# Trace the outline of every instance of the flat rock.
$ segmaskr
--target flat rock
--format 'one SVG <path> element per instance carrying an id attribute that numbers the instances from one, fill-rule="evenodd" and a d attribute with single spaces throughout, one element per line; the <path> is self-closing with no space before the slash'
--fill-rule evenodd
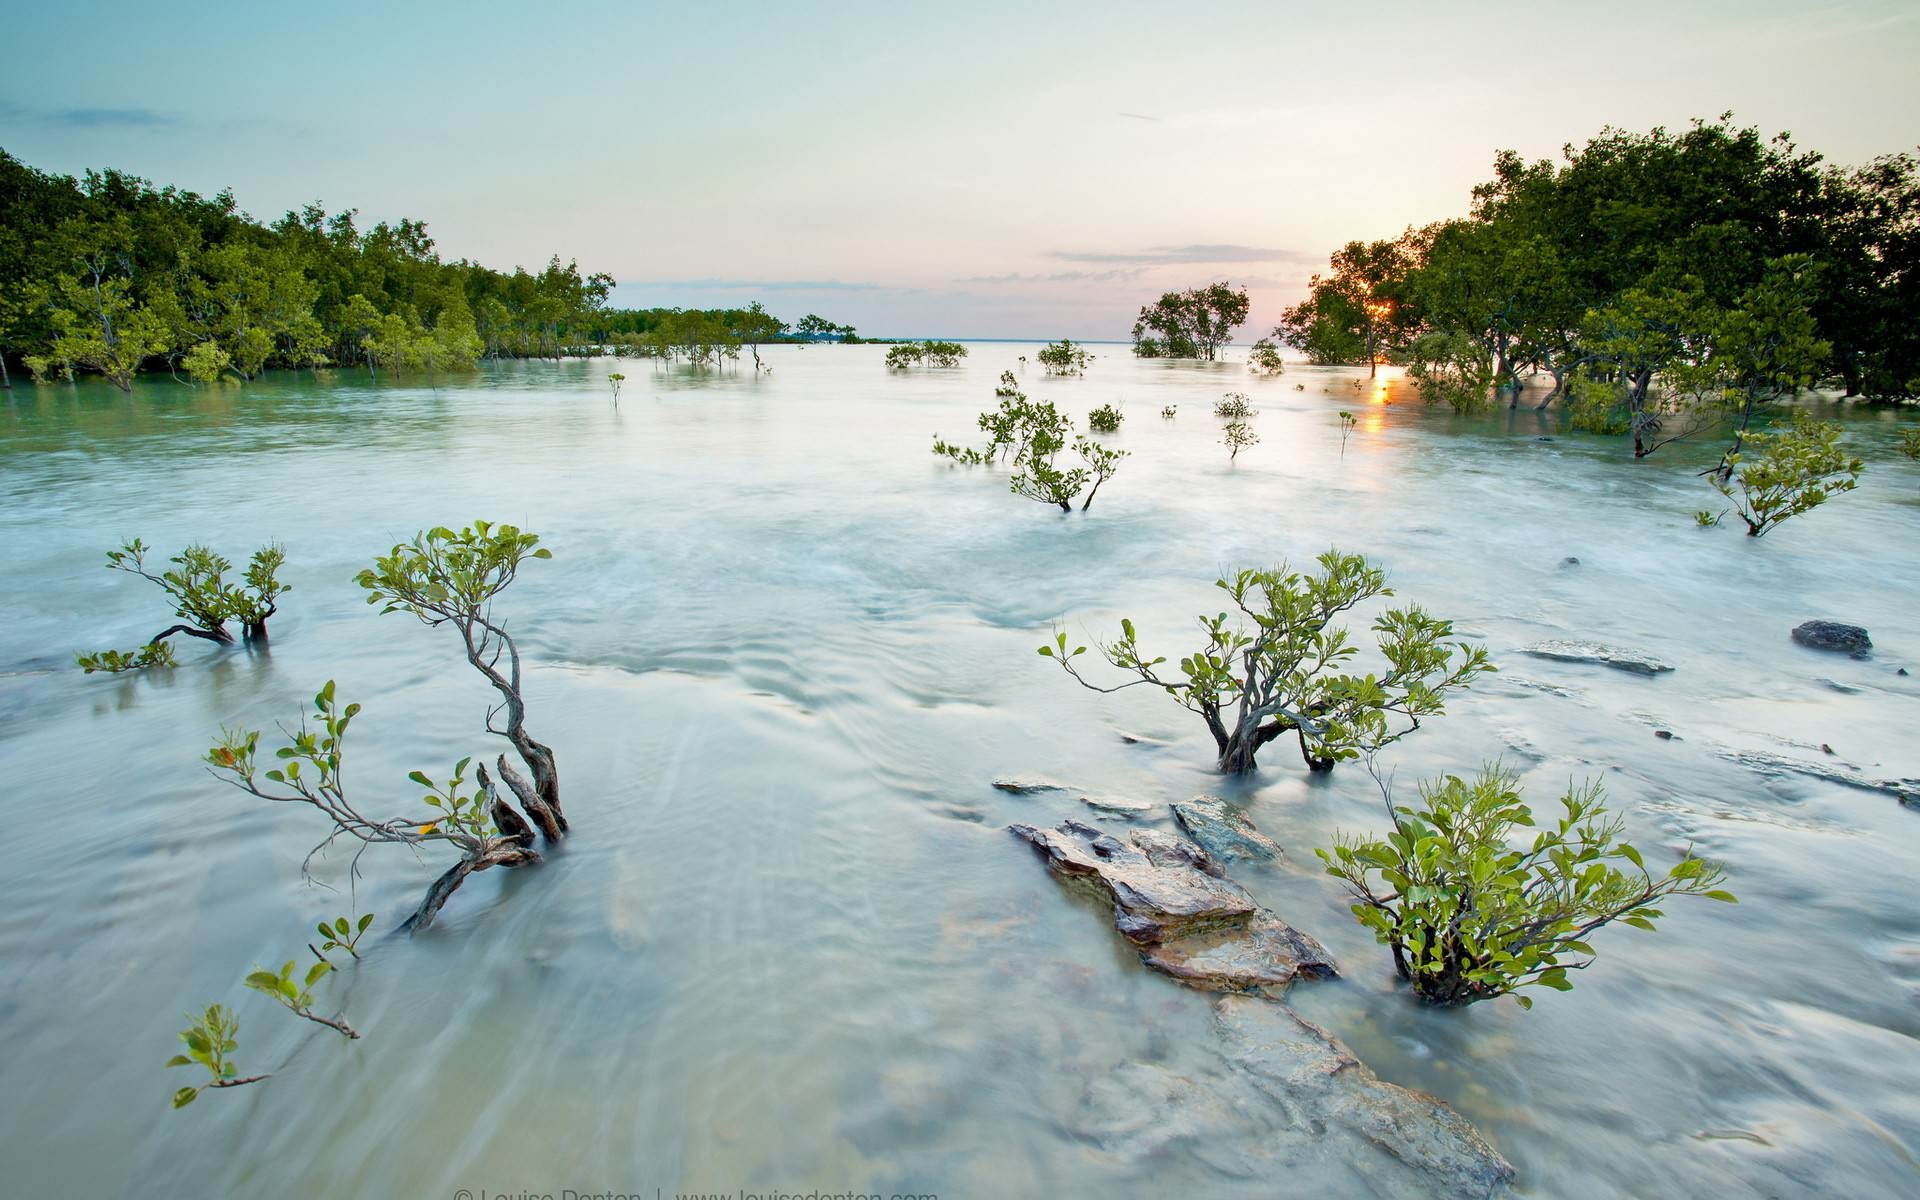
<path id="1" fill-rule="evenodd" d="M 1848 653 L 1863 658 L 1873 648 L 1868 632 L 1864 627 L 1824 620 L 1810 620 L 1791 630 L 1791 640 L 1810 648 Z"/>
<path id="2" fill-rule="evenodd" d="M 1318 942 L 1257 905 L 1244 889 L 1224 876 L 1208 851 L 1193 842 L 1153 829 L 1132 830 L 1125 842 L 1093 826 L 1070 820 L 1051 830 L 1013 824 L 1008 830 L 1039 848 L 1055 873 L 1099 887 L 1113 903 L 1115 928 L 1141 951 L 1143 962 L 1190 986 L 1213 991 L 1255 991 L 1278 997 L 1297 977 L 1324 978 L 1338 974 L 1332 958 Z"/>
<path id="3" fill-rule="evenodd" d="M 1903 806 L 1920 809 L 1920 779 L 1873 779 L 1842 763 L 1824 763 L 1761 751 L 1728 750 L 1720 751 L 1721 757 L 1767 775 L 1795 774 L 1846 787 L 1883 793 L 1895 797 Z"/>
<path id="4" fill-rule="evenodd" d="M 1046 855 L 1050 868 L 1063 875 L 1089 879 L 1110 895 L 1117 929 L 1138 945 L 1222 925 L 1241 924 L 1258 906 L 1240 886 L 1209 872 L 1210 861 L 1198 847 L 1182 846 L 1175 838 L 1149 830 L 1138 831 L 1125 843 L 1095 827 L 1070 820 L 1051 830 L 1015 824 L 1008 830 L 1032 843 Z"/>
<path id="5" fill-rule="evenodd" d="M 1097 811 L 1126 818 L 1144 815 L 1152 811 L 1154 807 L 1153 802 L 1133 800 L 1121 797 L 1088 794 L 1080 796 L 1080 802 Z"/>
<path id="6" fill-rule="evenodd" d="M 1257 1182 L 1245 1194 L 1323 1197 L 1357 1196 L 1486 1200 L 1504 1193 L 1514 1171 L 1469 1123 L 1436 1099 L 1382 1082 L 1333 1038 L 1276 1002 L 1228 995 L 1215 1001 L 1216 1052 L 1182 1057 L 1178 1063 L 1126 1060 L 1090 1081 L 1070 1122 L 1070 1131 L 1112 1158 L 1165 1171 L 1184 1158 L 1215 1174 Z"/>
<path id="7" fill-rule="evenodd" d="M 1522 652 L 1532 656 L 1559 661 L 1590 663 L 1608 666 L 1629 672 L 1651 675 L 1672 671 L 1673 667 L 1661 660 L 1637 651 L 1606 646 L 1598 643 L 1572 640 L 1553 640 L 1523 648 Z"/>
<path id="8" fill-rule="evenodd" d="M 1187 834 L 1217 859 L 1273 859 L 1282 853 L 1281 847 L 1270 838 L 1258 831 L 1244 814 L 1231 808 L 1223 798 L 1209 794 L 1201 794 L 1171 805 L 1175 818 Z"/>
<path id="9" fill-rule="evenodd" d="M 1313 1113 L 1314 1124 L 1351 1132 L 1426 1178 L 1438 1196 L 1492 1197 L 1513 1180 L 1513 1168 L 1468 1121 L 1434 1097 L 1382 1081 L 1328 1032 L 1301 1018 L 1287 1006 L 1241 996 L 1225 996 L 1215 1002 L 1215 1022 L 1225 1056 L 1237 1073 L 1274 1101 Z"/>
<path id="10" fill-rule="evenodd" d="M 1041 775 L 997 776 L 992 782 L 992 786 L 999 790 L 1018 795 L 1025 795 L 1050 792 L 1061 792 L 1073 790 L 1067 785 Z"/>
<path id="11" fill-rule="evenodd" d="M 1299 975 L 1319 979 L 1337 976 L 1337 968 L 1330 954 L 1312 937 L 1292 927 L 1267 910 L 1260 909 L 1241 927 L 1203 931 L 1141 948 L 1143 960 L 1160 971 L 1202 990 L 1233 992 L 1257 992 L 1278 999 Z"/>

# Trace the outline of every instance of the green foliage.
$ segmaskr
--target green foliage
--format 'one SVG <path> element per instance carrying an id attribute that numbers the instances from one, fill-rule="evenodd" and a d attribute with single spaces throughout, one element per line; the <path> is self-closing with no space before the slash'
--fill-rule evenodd
<path id="1" fill-rule="evenodd" d="M 1146 656 L 1131 620 L 1121 621 L 1121 637 L 1098 647 L 1108 663 L 1134 678 L 1112 687 L 1097 686 L 1081 676 L 1066 652 L 1064 634 L 1038 652 L 1057 661 L 1083 686 L 1105 693 L 1143 684 L 1161 690 L 1204 720 L 1219 749 L 1218 769 L 1235 774 L 1253 770 L 1258 749 L 1285 732 L 1295 732 L 1307 764 L 1318 771 L 1397 740 L 1444 710 L 1446 697 L 1492 667 L 1484 651 L 1463 643 L 1446 644 L 1453 627 L 1415 607 L 1385 610 L 1372 625 L 1387 671 L 1359 674 L 1343 668 L 1357 652 L 1346 631 L 1331 625 L 1334 617 L 1376 597 L 1391 596 L 1384 571 L 1359 556 L 1330 550 L 1318 557 L 1319 571 L 1308 575 L 1282 567 L 1244 570 L 1215 584 L 1231 598 L 1239 619 L 1224 613 L 1198 618 L 1206 642 L 1179 661 L 1177 677 L 1158 671 L 1167 658 Z"/>
<path id="2" fill-rule="evenodd" d="M 1901 432 L 1898 448 L 1903 455 L 1912 460 L 1920 461 L 1920 427 L 1908 427 Z"/>
<path id="3" fill-rule="evenodd" d="M 1245 322 L 1251 304 L 1245 287 L 1235 291 L 1229 283 L 1221 282 L 1180 292 L 1166 292 L 1155 304 L 1142 308 L 1132 331 L 1135 354 L 1140 357 L 1192 358 L 1213 361 L 1220 347 L 1231 341 L 1233 330 Z"/>
<path id="4" fill-rule="evenodd" d="M 1685 857 L 1658 880 L 1649 873 L 1637 849 L 1619 839 L 1624 823 L 1607 815 L 1599 782 L 1570 788 L 1561 801 L 1565 815 L 1537 831 L 1525 850 L 1513 845 L 1515 833 L 1537 827 L 1518 790 L 1516 773 L 1496 765 L 1485 767 L 1471 785 L 1454 775 L 1421 787 L 1421 806 L 1387 806 L 1395 830 L 1384 838 L 1342 838 L 1332 851 L 1315 850 L 1328 872 L 1348 885 L 1356 918 L 1391 949 L 1397 970 L 1423 1002 L 1458 1007 L 1536 986 L 1565 991 L 1572 986 L 1566 975 L 1593 962 L 1590 934 L 1615 920 L 1649 931 L 1663 914 L 1656 904 L 1669 895 L 1696 895 L 1731 903 L 1735 897 L 1718 888 L 1725 872 L 1701 859 Z M 1532 1007 L 1529 996 L 1515 995 L 1522 1007 Z"/>
<path id="5" fill-rule="evenodd" d="M 1626 389 L 1618 383 L 1604 380 L 1578 379 L 1569 383 L 1568 419 L 1573 428 L 1588 432 L 1610 435 L 1625 434 L 1631 426 L 1632 419 L 1626 405 Z"/>
<path id="6" fill-rule="evenodd" d="M 295 982 L 296 961 L 289 959 L 277 973 L 264 970 L 254 970 L 244 980 L 247 987 L 268 997 L 298 1015 L 306 1015 L 310 1010 L 313 999 L 311 987 L 334 969 L 330 963 L 322 959 L 309 968 L 300 982 Z"/>
<path id="7" fill-rule="evenodd" d="M 1215 403 L 1213 410 L 1216 417 L 1233 421 L 1240 421 L 1256 415 L 1245 393 L 1229 392 L 1219 401 Z"/>
<path id="8" fill-rule="evenodd" d="M 233 365 L 230 355 L 214 341 L 208 340 L 197 344 L 182 357 L 181 364 L 194 381 L 204 384 L 218 383 Z"/>
<path id="9" fill-rule="evenodd" d="M 1106 404 L 1089 412 L 1088 423 L 1093 432 L 1112 433 L 1118 430 L 1123 419 L 1123 412 L 1111 404 Z"/>
<path id="10" fill-rule="evenodd" d="M 1085 494 L 1080 511 L 1087 511 L 1100 487 L 1115 474 L 1127 452 L 1111 450 L 1082 436 L 1072 439 L 1071 449 L 1080 462 L 1077 466 L 1061 466 L 1057 459 L 1069 446 L 1071 423 L 1051 402 L 1032 401 L 1019 389 L 1016 377 L 1005 370 L 995 391 L 1001 402 L 997 410 L 979 415 L 979 427 L 990 437 L 985 447 L 977 449 L 955 446 L 935 436 L 934 452 L 966 466 L 982 466 L 1010 457 L 1013 468 L 1009 483 L 1012 493 L 1071 512 L 1073 501 Z"/>
<path id="11" fill-rule="evenodd" d="M 1095 357 L 1083 348 L 1072 343 L 1070 339 L 1063 339 L 1058 342 L 1049 344 L 1038 352 L 1036 357 L 1043 366 L 1047 374 L 1068 376 L 1083 374 Z"/>
<path id="12" fill-rule="evenodd" d="M 539 537 L 510 525 L 477 521 L 457 532 L 442 526 L 418 534 L 410 543 L 394 546 L 389 554 L 376 558 L 374 567 L 360 571 L 355 581 L 368 592 L 367 604 L 384 604 L 383 613 L 405 610 L 431 625 L 447 620 L 480 618 L 493 598 L 513 581 L 526 559 L 551 559 L 551 550 L 538 547 Z"/>
<path id="13" fill-rule="evenodd" d="M 147 643 L 135 650 L 125 651 L 110 649 L 94 654 L 81 654 L 77 656 L 77 663 L 85 673 L 105 672 L 116 673 L 160 667 L 172 667 L 177 665 L 171 644 L 162 641 Z"/>
<path id="14" fill-rule="evenodd" d="M 1754 452 L 1733 451 L 1725 458 L 1726 472 L 1710 476 L 1713 486 L 1734 503 L 1751 536 L 1760 536 L 1778 523 L 1824 503 L 1830 496 L 1854 489 L 1865 464 L 1861 459 L 1849 456 L 1838 446 L 1842 431 L 1837 423 L 1817 421 L 1804 413 L 1795 413 L 1789 429 L 1749 435 L 1746 440 Z"/>
<path id="15" fill-rule="evenodd" d="M 229 193 L 209 198 L 109 170 L 78 179 L 35 171 L 0 152 L 0 226 L 11 235 L 0 249 L 0 339 L 43 379 L 94 373 L 127 390 L 140 369 L 182 367 L 201 383 L 231 375 L 250 380 L 269 367 L 319 367 L 332 362 L 435 371 L 459 367 L 478 358 L 596 351 L 589 334 L 613 281 L 552 259 L 543 271 L 506 273 L 440 258 L 423 224 L 407 220 L 360 229 L 352 210 L 330 215 L 315 204 L 265 226 L 242 214 Z"/>
<path id="16" fill-rule="evenodd" d="M 1406 301 L 1406 276 L 1416 259 L 1418 248 L 1402 241 L 1350 242 L 1330 257 L 1330 274 L 1311 277 L 1308 298 L 1285 311 L 1271 338 L 1303 351 L 1314 364 L 1376 363 L 1395 347 L 1413 323 L 1415 308 Z"/>
<path id="17" fill-rule="evenodd" d="M 1250 425 L 1240 420 L 1235 420 L 1228 423 L 1223 430 L 1223 443 L 1230 447 L 1230 462 L 1237 460 L 1237 455 L 1241 449 L 1258 443 L 1259 438 Z"/>
<path id="18" fill-rule="evenodd" d="M 945 368 L 957 366 L 961 360 L 967 356 L 968 350 L 964 344 L 953 342 L 928 340 L 919 342 L 906 342 L 893 346 L 886 355 L 886 366 L 891 369 L 905 369 L 918 365 Z"/>
<path id="19" fill-rule="evenodd" d="M 1709 510 L 1698 510 L 1694 518 L 1698 527 L 1707 528 L 1718 526 L 1726 514 L 1725 511 L 1715 513 Z"/>
<path id="20" fill-rule="evenodd" d="M 226 644 L 233 640 L 225 625 L 230 620 L 239 620 L 248 639 L 265 638 L 267 620 L 277 612 L 277 599 L 292 588 L 277 579 L 277 571 L 285 564 L 285 549 L 277 544 L 264 547 L 253 554 L 240 585 L 225 581 L 233 563 L 202 545 L 191 545 L 170 560 L 171 568 L 155 575 L 146 568 L 145 557 L 149 548 L 138 537 L 107 553 L 107 567 L 140 576 L 158 585 L 173 603 L 176 616 L 184 623 L 152 639 L 157 642 L 175 632 L 184 632 Z"/>
<path id="21" fill-rule="evenodd" d="M 1254 341 L 1249 354 L 1249 368 L 1257 373 L 1270 376 L 1284 373 L 1284 364 L 1277 346 L 1272 337 L 1264 337 Z"/>
<path id="22" fill-rule="evenodd" d="M 335 949 L 345 949 L 353 958 L 358 959 L 357 944 L 376 918 L 373 913 L 365 913 L 350 923 L 349 917 L 343 916 L 330 921 L 323 920 L 316 927 L 321 940 L 320 953 Z"/>
<path id="23" fill-rule="evenodd" d="M 1494 365 L 1477 343 L 1463 335 L 1434 332 L 1414 339 L 1404 353 L 1408 375 L 1426 404 L 1445 403 L 1457 413 L 1468 414 L 1483 412 L 1491 405 L 1495 371 Z"/>
<path id="24" fill-rule="evenodd" d="M 238 1020 L 220 1004 L 212 1004 L 199 1016 L 188 1014 L 189 1027 L 178 1034 L 178 1040 L 185 1044 L 187 1053 L 174 1055 L 165 1065 L 169 1067 L 201 1065 L 209 1073 L 209 1082 L 195 1087 L 182 1087 L 172 1095 L 171 1105 L 176 1110 L 193 1102 L 201 1091 L 208 1087 L 236 1086 L 255 1079 L 240 1080 L 237 1066 L 230 1057 L 237 1049 Z"/>
<path id="25" fill-rule="evenodd" d="M 1165 405 L 1160 412 L 1163 419 L 1171 420 L 1175 418 L 1177 411 L 1177 406 L 1173 405 Z"/>
<path id="26" fill-rule="evenodd" d="M 1341 432 L 1341 457 L 1344 458 L 1344 451 L 1348 438 L 1357 424 L 1357 419 L 1352 412 L 1342 410 L 1337 414 Z"/>

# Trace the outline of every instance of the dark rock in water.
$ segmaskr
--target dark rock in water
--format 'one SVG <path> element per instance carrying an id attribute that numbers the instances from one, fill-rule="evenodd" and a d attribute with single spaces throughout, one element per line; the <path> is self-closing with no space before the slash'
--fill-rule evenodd
<path id="1" fill-rule="evenodd" d="M 1675 735 L 1671 731 L 1664 729 L 1657 729 L 1653 731 L 1655 737 L 1664 740 L 1674 740 Z"/>
<path id="2" fill-rule="evenodd" d="M 1239 885 L 1223 877 L 1218 865 L 1202 846 L 1154 829 L 1133 830 L 1125 842 L 1091 825 L 1069 820 L 1050 830 L 1015 824 L 1008 829 L 1038 847 L 1056 873 L 1093 883 L 1113 901 L 1115 929 L 1141 949 L 1142 960 L 1185 983 L 1204 990 L 1231 991 L 1255 990 L 1277 997 L 1300 974 L 1320 979 L 1337 974 L 1332 957 L 1314 940 L 1258 906 Z"/>
<path id="3" fill-rule="evenodd" d="M 1183 1155 L 1229 1177 L 1266 1183 L 1264 1194 L 1295 1196 L 1413 1196 L 1482 1200 L 1502 1194 L 1514 1171 L 1474 1128 L 1450 1108 L 1428 1096 L 1381 1081 L 1327 1032 L 1301 1019 L 1284 1005 L 1251 997 L 1224 996 L 1214 1002 L 1220 1058 L 1195 1063 L 1186 1074 L 1158 1062 L 1126 1061 L 1089 1083 L 1072 1122 L 1073 1131 L 1107 1154 L 1130 1163 L 1160 1162 Z"/>
<path id="4" fill-rule="evenodd" d="M 1044 776 L 1008 776 L 996 777 L 991 784 L 995 788 L 1015 795 L 1026 795 L 1049 792 L 1061 792 L 1073 790 L 1066 785 Z"/>
<path id="5" fill-rule="evenodd" d="M 1581 564 L 1581 560 L 1577 557 L 1569 556 L 1562 559 L 1559 565 L 1562 567 L 1576 566 Z"/>
<path id="6" fill-rule="evenodd" d="M 1811 620 L 1803 623 L 1792 630 L 1791 637 L 1797 643 L 1816 649 L 1843 652 L 1862 657 L 1873 647 L 1867 630 L 1862 627 L 1824 620 Z"/>
<path id="7" fill-rule="evenodd" d="M 1244 814 L 1231 810 L 1224 799 L 1210 794 L 1201 794 L 1171 806 L 1176 819 L 1188 835 L 1215 857 L 1221 859 L 1271 859 L 1283 853 L 1281 847 L 1271 839 L 1258 831 Z"/>
<path id="8" fill-rule="evenodd" d="M 1605 646 L 1597 643 L 1569 640 L 1554 640 L 1523 648 L 1522 652 L 1537 657 L 1559 661 L 1591 663 L 1640 674 L 1652 675 L 1673 671 L 1673 666 L 1641 652 Z"/>
<path id="9" fill-rule="evenodd" d="M 1905 677 L 1909 675 L 1909 671 L 1905 667 L 1897 668 L 1896 675 Z"/>

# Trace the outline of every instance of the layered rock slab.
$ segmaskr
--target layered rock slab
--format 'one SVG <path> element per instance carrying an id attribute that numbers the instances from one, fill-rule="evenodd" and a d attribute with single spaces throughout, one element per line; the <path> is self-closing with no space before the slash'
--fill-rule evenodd
<path id="1" fill-rule="evenodd" d="M 1115 928 L 1140 950 L 1144 962 L 1192 987 L 1214 991 L 1256 991 L 1276 998 L 1301 974 L 1320 979 L 1338 974 L 1332 956 L 1315 940 L 1259 906 L 1245 890 L 1224 875 L 1212 857 L 1195 843 L 1152 829 L 1132 830 L 1124 841 L 1090 824 L 1069 820 L 1050 830 L 1015 824 L 1008 829 L 1038 848 L 1054 872 L 1098 888 L 1113 902 Z"/>

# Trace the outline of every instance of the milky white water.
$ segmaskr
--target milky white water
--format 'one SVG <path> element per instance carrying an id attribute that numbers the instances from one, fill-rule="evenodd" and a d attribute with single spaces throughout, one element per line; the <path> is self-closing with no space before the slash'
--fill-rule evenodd
<path id="1" fill-rule="evenodd" d="M 10 1195 L 355 1195 L 821 1188 L 966 1196 L 1368 1195 L 1356 1164 L 1310 1156 L 1271 1182 L 1222 1176 L 1192 1141 L 1137 1160 L 1088 1142 L 1077 1121 L 1086 1086 L 1131 1059 L 1195 1069 L 1216 1056 L 1209 998 L 1143 969 L 1097 907 L 1061 888 L 1004 825 L 1088 815 L 1072 796 L 1014 798 L 988 786 L 995 774 L 1040 771 L 1091 790 L 1163 802 L 1210 789 L 1240 800 L 1292 861 L 1234 868 L 1237 880 L 1340 957 L 1344 980 L 1296 986 L 1290 1000 L 1390 1080 L 1433 1092 L 1478 1124 L 1517 1168 L 1523 1195 L 1915 1195 L 1920 1180 L 1920 815 L 1877 793 L 1756 773 L 1721 756 L 1730 748 L 1850 762 L 1874 777 L 1920 775 L 1920 641 L 1920 469 L 1892 452 L 1903 413 L 1845 412 L 1851 444 L 1871 461 L 1861 488 L 1757 541 L 1691 522 L 1715 497 L 1694 475 L 1710 448 L 1668 447 L 1647 463 L 1528 409 L 1471 420 L 1422 409 L 1402 384 L 1352 386 L 1363 372 L 1300 367 L 1257 381 L 1241 365 L 1138 362 L 1106 346 L 1086 379 L 1023 378 L 1027 391 L 1074 414 L 1120 402 L 1127 462 L 1088 514 L 1069 517 L 1008 494 L 1002 474 L 947 468 L 927 453 L 933 433 L 970 441 L 999 372 L 1036 347 L 976 343 L 964 368 L 889 375 L 881 347 L 776 348 L 767 377 L 597 362 L 508 365 L 437 385 L 283 376 L 242 388 L 18 386 L 0 408 L 0 817 L 8 836 L 0 880 L 0 1154 Z M 1310 780 L 1282 741 L 1249 781 L 1221 781 L 1199 721 L 1161 697 L 1086 693 L 1033 653 L 1055 624 L 1104 636 L 1127 615 L 1150 647 L 1178 659 L 1222 569 L 1307 558 L 1333 544 L 1388 566 L 1401 596 L 1453 619 L 1503 667 L 1385 758 L 1403 782 L 1505 756 L 1540 807 L 1574 778 L 1601 775 L 1641 849 L 1664 866 L 1688 844 L 1726 863 L 1741 904 L 1674 903 L 1659 934 L 1611 929 L 1572 993 L 1436 1013 L 1413 1005 L 1310 852 L 1340 829 L 1378 830 L 1379 796 L 1357 768 Z M 418 528 L 482 517 L 524 525 L 553 549 L 500 602 L 531 661 L 529 730 L 555 748 L 575 837 L 542 869 L 476 877 L 423 937 L 386 934 L 445 863 L 376 848 L 358 895 L 381 918 L 364 962 L 322 989 L 367 1036 L 349 1044 L 239 987 L 246 970 L 300 955 L 317 919 L 346 912 L 344 855 L 301 880 L 317 814 L 255 802 L 208 776 L 197 759 L 220 724 L 293 721 L 326 678 L 366 709 L 351 733 L 348 779 L 360 795 L 410 801 L 405 772 L 504 748 L 478 731 L 488 695 L 445 631 L 366 607 L 352 574 Z M 156 588 L 102 568 L 103 551 L 136 534 L 166 553 L 201 539 L 238 560 L 267 539 L 286 543 L 292 584 L 267 653 L 184 644 L 177 671 L 83 677 L 75 651 L 136 644 L 170 621 Z M 161 1070 L 185 1012 L 218 999 L 241 1013 L 240 1065 L 275 1078 L 167 1110 L 188 1070 Z M 1678 666 L 1659 679 L 1522 657 L 1519 647 L 1560 636 L 1647 650 Z M 1869 626 L 1878 651 L 1860 662 L 1792 645 L 1788 629 L 1817 616 Z M 1252 395 L 1261 442 L 1230 467 L 1210 404 L 1229 388 Z M 1341 456 L 1338 409 L 1359 418 Z M 604 377 L 629 376 L 616 408 Z"/>

